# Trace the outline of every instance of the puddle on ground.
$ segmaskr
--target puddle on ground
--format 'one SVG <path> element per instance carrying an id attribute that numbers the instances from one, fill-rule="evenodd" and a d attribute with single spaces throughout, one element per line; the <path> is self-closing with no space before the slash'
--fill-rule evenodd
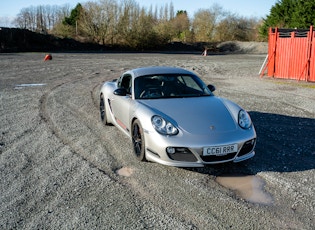
<path id="1" fill-rule="evenodd" d="M 253 203 L 268 205 L 272 204 L 273 200 L 271 195 L 265 191 L 264 190 L 265 181 L 262 179 L 256 176 L 236 176 L 230 175 L 232 176 L 220 176 L 216 178 L 216 182 L 223 186 L 224 187 L 232 190 L 236 192 L 237 195 L 246 200 Z"/>
<path id="2" fill-rule="evenodd" d="M 27 87 L 33 87 L 44 86 L 47 84 L 39 83 L 34 84 L 36 83 L 32 84 L 21 84 L 15 85 L 15 88 L 13 89 L 21 89 Z"/>
<path id="3" fill-rule="evenodd" d="M 129 177 L 133 174 L 134 170 L 134 169 L 128 167 L 124 167 L 116 171 L 117 174 L 121 176 Z"/>

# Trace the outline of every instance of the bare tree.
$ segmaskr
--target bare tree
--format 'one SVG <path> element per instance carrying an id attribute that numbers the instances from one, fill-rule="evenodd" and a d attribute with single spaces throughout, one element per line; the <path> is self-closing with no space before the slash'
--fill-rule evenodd
<path id="1" fill-rule="evenodd" d="M 102 44 L 106 44 L 106 39 L 112 40 L 115 33 L 115 29 L 117 21 L 117 2 L 114 0 L 101 0 L 100 3 L 88 2 L 85 6 L 84 14 L 82 16 L 82 23 L 81 28 L 92 35 L 94 39 Z"/>
<path id="2" fill-rule="evenodd" d="M 170 2 L 169 7 L 169 14 L 170 20 L 173 20 L 175 18 L 175 14 L 173 2 Z"/>
<path id="3" fill-rule="evenodd" d="M 196 13 L 195 14 L 193 24 L 193 30 L 195 35 L 196 41 L 201 41 L 206 42 L 211 41 L 214 29 L 213 18 L 211 12 L 208 10 L 200 10 Z"/>
<path id="4" fill-rule="evenodd" d="M 69 7 L 64 6 L 64 7 L 51 6 L 47 5 L 46 6 L 40 5 L 36 7 L 33 6 L 21 9 L 20 13 L 17 16 L 14 20 L 15 25 L 19 28 L 28 29 L 32 31 L 42 32 L 46 32 L 54 27 L 60 18 L 62 18 L 69 14 Z"/>
<path id="5" fill-rule="evenodd" d="M 134 31 L 135 26 L 140 14 L 140 10 L 138 4 L 133 0 L 122 0 L 120 6 L 120 14 L 118 23 L 117 28 L 119 36 L 119 40 L 124 44 L 131 45 L 129 46 L 134 46 L 134 42 L 136 42 L 133 40 L 134 34 L 132 33 L 136 33 Z"/>
<path id="6" fill-rule="evenodd" d="M 174 37 L 175 39 L 180 41 L 185 42 L 187 41 L 187 37 L 189 37 L 190 33 L 190 22 L 186 11 L 178 11 L 176 17 L 171 20 L 172 28 L 173 33 L 174 31 Z"/>
<path id="7" fill-rule="evenodd" d="M 39 32 L 43 33 L 46 31 L 44 15 L 43 9 L 44 11 L 43 5 L 42 7 L 41 5 L 36 8 L 36 31 Z"/>
<path id="8" fill-rule="evenodd" d="M 46 7 L 45 5 L 45 10 L 46 24 L 46 28 L 47 30 L 51 30 L 56 23 L 57 13 L 59 11 L 55 10 L 57 9 L 57 6 L 55 6 L 47 5 Z"/>
<path id="9" fill-rule="evenodd" d="M 99 4 L 95 2 L 88 2 L 84 4 L 84 9 L 81 16 L 80 21 L 80 28 L 84 31 L 86 35 L 90 36 L 95 42 L 99 43 L 101 39 L 100 32 L 102 20 L 101 22 L 101 12 Z"/>
<path id="10" fill-rule="evenodd" d="M 192 26 L 195 36 L 196 41 L 198 41 L 209 42 L 214 40 L 215 30 L 217 24 L 226 14 L 222 7 L 217 4 L 214 4 L 211 8 L 207 9 L 201 9 L 195 13 L 193 22 Z"/>
<path id="11" fill-rule="evenodd" d="M 216 30 L 216 37 L 218 41 L 231 41 L 235 40 L 242 41 L 251 41 L 255 40 L 257 36 L 257 32 L 258 20 L 255 18 L 249 18 L 241 17 L 237 15 L 233 14 L 231 14 L 225 18 L 217 25 Z"/>

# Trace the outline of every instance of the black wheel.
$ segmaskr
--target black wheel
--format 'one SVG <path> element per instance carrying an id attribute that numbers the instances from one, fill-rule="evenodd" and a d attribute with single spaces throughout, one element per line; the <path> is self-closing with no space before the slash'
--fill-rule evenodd
<path id="1" fill-rule="evenodd" d="M 102 120 L 103 124 L 108 125 L 109 123 L 107 121 L 106 110 L 105 105 L 105 101 L 103 96 L 101 96 L 100 99 L 100 112 L 101 122 Z"/>
<path id="2" fill-rule="evenodd" d="M 132 141 L 134 152 L 139 161 L 146 161 L 145 154 L 145 143 L 143 131 L 142 127 L 139 121 L 137 120 L 135 120 L 132 125 Z"/>

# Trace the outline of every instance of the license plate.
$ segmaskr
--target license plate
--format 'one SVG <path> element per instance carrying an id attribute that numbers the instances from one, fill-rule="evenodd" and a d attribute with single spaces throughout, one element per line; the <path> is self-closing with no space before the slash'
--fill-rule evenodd
<path id="1" fill-rule="evenodd" d="M 231 145 L 217 146 L 205 147 L 203 150 L 203 155 L 206 156 L 214 155 L 218 156 L 222 156 L 226 155 L 230 153 L 237 152 L 237 144 L 233 144 Z"/>

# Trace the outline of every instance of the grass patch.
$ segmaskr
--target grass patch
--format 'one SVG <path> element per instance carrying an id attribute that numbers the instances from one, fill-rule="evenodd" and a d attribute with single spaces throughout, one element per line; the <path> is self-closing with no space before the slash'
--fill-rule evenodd
<path id="1" fill-rule="evenodd" d="M 307 82 L 291 81 L 280 81 L 276 80 L 278 81 L 274 81 L 274 83 L 282 85 L 286 85 L 298 87 L 307 88 L 315 89 L 315 83 Z"/>

